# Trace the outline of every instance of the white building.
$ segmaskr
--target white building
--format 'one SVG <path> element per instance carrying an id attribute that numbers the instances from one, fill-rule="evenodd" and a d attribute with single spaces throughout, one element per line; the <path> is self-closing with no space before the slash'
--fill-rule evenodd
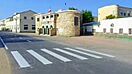
<path id="1" fill-rule="evenodd" d="M 132 17 L 128 17 L 130 18 L 126 18 L 112 19 L 100 21 L 100 25 L 98 26 L 94 26 L 94 29 L 97 31 L 95 32 L 104 33 L 119 34 L 123 34 L 121 35 L 125 34 L 132 35 Z"/>
<path id="2" fill-rule="evenodd" d="M 24 12 L 17 13 L 11 17 L 10 17 L 5 20 L 5 24 L 6 28 L 10 29 L 12 32 L 35 32 L 35 16 L 33 16 L 37 13 L 36 12 L 29 10 L 28 11 L 24 11 Z"/>
<path id="3" fill-rule="evenodd" d="M 4 20 L 0 20 L 0 29 L 1 31 L 4 27 L 5 29 L 5 21 Z"/>

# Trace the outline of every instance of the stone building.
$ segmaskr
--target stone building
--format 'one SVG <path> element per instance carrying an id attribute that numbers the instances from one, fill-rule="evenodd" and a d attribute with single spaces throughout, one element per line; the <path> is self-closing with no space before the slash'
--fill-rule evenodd
<path id="1" fill-rule="evenodd" d="M 38 34 L 45 35 L 54 36 L 52 35 L 63 36 L 79 36 L 80 34 L 80 23 L 81 15 L 79 11 L 73 10 L 62 10 L 64 11 L 59 11 L 55 13 L 49 12 L 51 13 L 43 14 L 39 14 L 35 15 L 36 17 L 36 33 Z"/>
<path id="2" fill-rule="evenodd" d="M 125 7 L 117 5 L 112 5 L 108 6 L 105 6 L 98 9 L 98 21 L 101 21 L 106 19 L 106 16 L 112 15 L 116 17 L 131 17 L 132 15 L 132 8 Z"/>

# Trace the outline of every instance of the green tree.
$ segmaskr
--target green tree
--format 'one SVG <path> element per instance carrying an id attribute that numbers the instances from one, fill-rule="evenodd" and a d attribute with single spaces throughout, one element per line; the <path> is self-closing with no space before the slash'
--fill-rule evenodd
<path id="1" fill-rule="evenodd" d="M 106 16 L 106 19 L 112 19 L 117 18 L 115 16 L 111 14 L 111 15 Z"/>
<path id="2" fill-rule="evenodd" d="M 92 12 L 87 10 L 82 10 L 82 19 L 83 19 L 82 23 L 86 23 L 93 22 L 93 18 L 94 19 L 92 15 Z"/>
<path id="3" fill-rule="evenodd" d="M 70 6 L 69 10 L 79 10 L 77 8 L 71 7 Z"/>

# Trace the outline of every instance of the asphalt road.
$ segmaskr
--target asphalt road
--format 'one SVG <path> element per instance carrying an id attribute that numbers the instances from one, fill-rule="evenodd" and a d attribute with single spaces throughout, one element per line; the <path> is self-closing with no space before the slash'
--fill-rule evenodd
<path id="1" fill-rule="evenodd" d="M 1 38 L 0 47 L 5 47 L 5 50 L 9 53 L 8 55 L 12 64 L 14 74 L 132 74 L 132 65 L 128 64 L 124 62 L 121 62 L 115 59 L 115 58 L 119 58 L 115 56 L 114 55 L 100 52 L 91 50 L 88 47 L 87 49 L 82 47 L 80 47 L 70 46 L 58 43 L 46 40 L 42 40 L 36 39 L 32 37 L 28 36 L 20 35 L 13 33 L 1 32 L 0 35 Z"/>

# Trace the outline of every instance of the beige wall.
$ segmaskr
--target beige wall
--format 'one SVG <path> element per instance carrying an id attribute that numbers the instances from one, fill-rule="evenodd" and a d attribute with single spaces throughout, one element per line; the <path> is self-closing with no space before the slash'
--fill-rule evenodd
<path id="1" fill-rule="evenodd" d="M 46 14 L 39 14 L 35 15 L 35 19 L 36 27 L 36 33 L 39 34 L 39 33 L 38 29 L 42 28 L 40 29 L 46 28 L 47 25 L 49 29 L 50 29 L 52 25 L 52 29 L 56 27 L 56 22 L 55 24 L 56 18 L 55 14 L 56 15 L 55 13 L 48 13 Z M 53 15 L 52 19 L 50 16 Z M 48 15 L 49 17 L 50 18 L 46 18 Z M 36 20 L 39 18 L 39 21 Z M 49 31 L 53 31 L 55 30 L 51 30 Z M 43 17 L 45 17 L 45 18 L 44 20 Z M 44 27 L 43 28 L 43 26 L 44 26 Z"/>
<path id="2" fill-rule="evenodd" d="M 39 34 L 39 33 L 38 29 L 42 28 L 42 15 L 40 14 L 36 14 L 35 16 L 35 20 L 36 28 L 35 33 Z M 37 21 L 37 19 L 38 18 L 41 20 Z"/>
<path id="3" fill-rule="evenodd" d="M 31 11 L 28 11 L 30 12 L 20 14 L 20 20 L 21 18 L 20 25 L 20 31 L 23 32 L 35 32 L 35 30 L 32 30 L 32 25 L 35 25 L 35 16 L 34 15 L 35 13 Z M 24 25 L 28 25 L 28 30 L 24 30 Z M 28 19 L 24 19 L 24 16 L 28 17 L 26 18 Z M 33 20 L 30 18 L 33 17 Z"/>
<path id="4" fill-rule="evenodd" d="M 128 17 L 132 16 L 132 8 L 124 7 L 117 5 L 112 5 L 108 6 L 105 6 L 101 8 L 98 9 L 98 21 L 101 21 L 106 19 L 106 16 L 111 15 L 111 14 L 117 17 Z M 125 12 L 126 15 L 124 15 Z M 129 13 L 130 15 L 131 16 L 128 15 Z"/>
<path id="5" fill-rule="evenodd" d="M 114 5 L 110 6 L 106 6 L 98 9 L 98 21 L 105 20 L 106 18 L 106 16 L 111 15 L 111 14 L 117 17 L 118 15 L 118 6 Z"/>

